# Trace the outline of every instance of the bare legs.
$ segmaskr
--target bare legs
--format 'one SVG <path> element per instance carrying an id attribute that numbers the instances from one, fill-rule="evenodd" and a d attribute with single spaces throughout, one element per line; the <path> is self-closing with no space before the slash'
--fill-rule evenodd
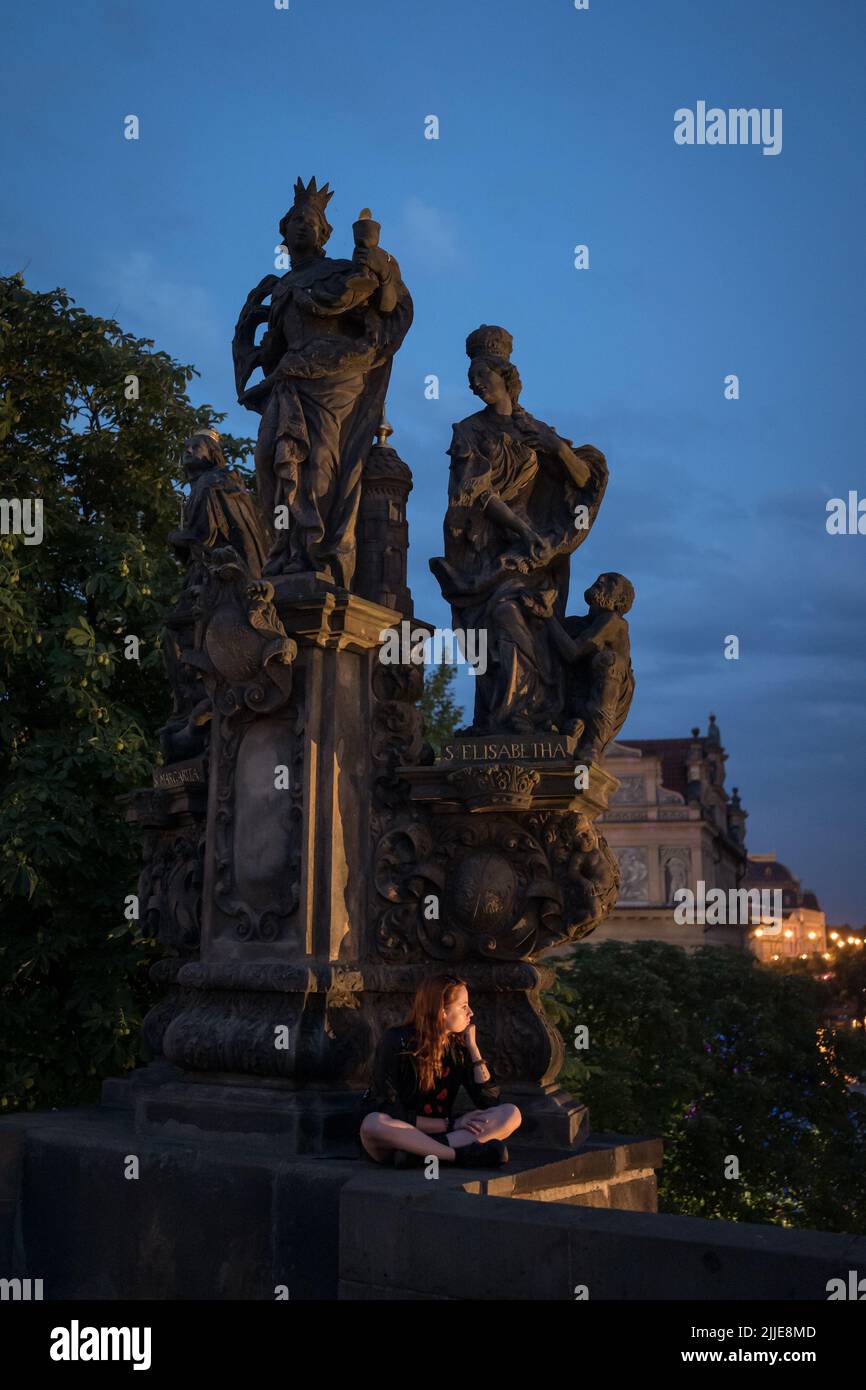
<path id="1" fill-rule="evenodd" d="M 505 1103 L 485 1110 L 471 1112 L 484 1126 L 483 1132 L 470 1136 L 482 1144 L 492 1139 L 506 1139 L 520 1127 L 522 1117 L 517 1106 Z"/>
<path id="2" fill-rule="evenodd" d="M 362 1145 L 372 1158 L 381 1163 L 389 1149 L 398 1149 L 425 1157 L 433 1155 L 445 1161 L 455 1161 L 455 1149 L 471 1143 L 506 1138 L 518 1128 L 521 1121 L 520 1111 L 514 1105 L 504 1104 L 482 1111 L 471 1112 L 484 1126 L 483 1132 L 476 1134 L 462 1128 L 451 1132 L 447 1140 L 442 1136 L 428 1134 L 407 1122 L 395 1119 L 381 1112 L 371 1112 L 362 1122 L 360 1133 Z"/>
<path id="3" fill-rule="evenodd" d="M 364 1118 L 360 1131 L 361 1142 L 368 1154 L 377 1161 L 382 1162 L 388 1149 L 397 1149 L 423 1156 L 434 1155 L 444 1161 L 454 1161 L 454 1149 L 440 1138 L 426 1134 L 411 1124 L 391 1117 L 381 1112 L 372 1112 Z"/>

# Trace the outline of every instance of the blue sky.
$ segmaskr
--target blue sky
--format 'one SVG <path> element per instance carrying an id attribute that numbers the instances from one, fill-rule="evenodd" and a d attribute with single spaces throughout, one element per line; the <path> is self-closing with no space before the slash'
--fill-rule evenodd
<path id="1" fill-rule="evenodd" d="M 746 842 L 753 851 L 774 850 L 818 895 L 833 922 L 866 920 L 861 864 L 866 792 L 866 654 L 863 585 L 866 537 L 826 534 L 827 499 L 866 488 L 864 476 L 864 145 L 861 95 L 866 9 L 852 0 L 592 0 L 586 12 L 566 0 L 367 0 L 294 0 L 281 12 L 268 0 L 150 0 L 144 4 L 15 0 L 4 8 L 5 65 L 0 133 L 4 188 L 0 262 L 41 290 L 62 284 L 88 311 L 109 316 L 201 372 L 192 396 L 229 412 L 225 428 L 252 435 L 258 419 L 235 406 L 230 351 L 233 324 L 248 290 L 272 268 L 278 225 L 298 174 L 331 181 L 332 255 L 351 254 L 351 220 L 368 204 L 382 225 L 382 244 L 397 256 L 415 301 L 415 323 L 395 363 L 388 406 L 396 445 L 412 468 L 410 577 L 419 614 L 444 626 L 450 621 L 426 562 L 440 552 L 451 423 L 478 407 L 466 386 L 464 336 L 481 322 L 503 323 L 513 334 L 527 408 L 577 443 L 593 442 L 607 454 L 612 478 L 598 522 L 573 563 L 573 611 L 597 572 L 621 569 L 638 588 L 631 621 L 637 694 L 624 737 L 684 736 L 714 710 L 749 817 Z M 701 100 L 720 107 L 783 108 L 783 151 L 771 158 L 753 146 L 676 146 L 673 112 Z M 575 244 L 590 246 L 590 270 L 573 269 Z M 740 636 L 740 660 L 723 659 L 725 635 Z M 123 139 L 123 118 L 140 116 L 140 140 Z M 726 374 L 740 376 L 740 400 L 723 399 Z M 440 140 L 424 140 L 424 118 L 439 116 Z M 425 376 L 440 377 L 440 400 L 424 399 Z"/>

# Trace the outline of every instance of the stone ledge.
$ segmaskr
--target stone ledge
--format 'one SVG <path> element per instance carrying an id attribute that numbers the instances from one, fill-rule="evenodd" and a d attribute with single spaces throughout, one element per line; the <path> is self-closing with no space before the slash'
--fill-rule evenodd
<path id="1" fill-rule="evenodd" d="M 17 1136 L 21 1162 L 10 1260 L 0 1272 L 7 1277 L 42 1277 L 45 1299 L 181 1299 L 273 1301 L 275 1285 L 287 1284 L 292 1300 L 335 1299 L 338 1278 L 339 1196 L 341 1188 L 358 1174 L 359 1161 L 292 1158 L 281 1144 L 243 1148 L 212 1139 L 160 1138 L 134 1134 L 130 1112 L 94 1107 L 92 1112 L 72 1111 L 11 1117 L 0 1122 L 0 1169 L 13 1157 L 9 1132 Z M 139 1159 L 139 1180 L 127 1181 L 123 1173 L 130 1154 Z"/>
<path id="2" fill-rule="evenodd" d="M 336 650 L 362 653 L 379 646 L 381 631 L 399 626 L 405 615 L 342 589 L 326 576 L 319 574 L 297 574 L 270 577 L 275 591 L 274 601 L 287 632 L 302 643 Z M 423 627 L 419 619 L 414 622 Z"/>
<path id="3" fill-rule="evenodd" d="M 373 1175 L 347 1183 L 341 1197 L 341 1297 L 574 1301 L 575 1287 L 586 1285 L 590 1300 L 826 1300 L 827 1280 L 846 1276 L 849 1269 L 866 1271 L 866 1237 L 571 1205 L 562 1202 L 518 1201 L 491 1195 L 486 1202 L 466 1202 L 467 1192 L 447 1191 L 441 1184 L 390 1193 Z"/>
<path id="4" fill-rule="evenodd" d="M 359 1283 L 349 1280 L 339 1280 L 337 1299 L 353 1301 L 367 1300 L 378 1301 L 455 1301 L 446 1295 L 433 1295 L 408 1289 L 396 1289 Z"/>
<path id="5" fill-rule="evenodd" d="M 17 1115 L 0 1121 L 0 1195 L 6 1236 L 16 1235 L 7 1277 L 43 1277 L 46 1298 L 192 1298 L 272 1301 L 275 1283 L 286 1283 L 294 1300 L 349 1299 L 432 1299 L 573 1300 L 575 1285 L 587 1284 L 591 1299 L 826 1299 L 826 1280 L 866 1272 L 866 1238 L 598 1207 L 603 1200 L 644 1201 L 660 1141 L 601 1135 L 572 1156 L 517 1151 L 505 1171 L 465 1170 L 442 1164 L 438 1180 L 425 1179 L 423 1170 L 395 1171 L 354 1159 L 291 1156 L 281 1135 L 257 1143 L 213 1137 L 137 1135 L 133 1128 L 134 1111 L 98 1107 Z M 140 1158 L 140 1181 L 125 1182 L 122 1169 L 129 1153 Z"/>
<path id="6" fill-rule="evenodd" d="M 607 1182 L 539 1189 L 533 1192 L 512 1194 L 516 1200 L 555 1202 L 576 1206 L 639 1212 L 655 1212 L 657 1208 L 657 1188 L 654 1170 L 648 1170 Z"/>
<path id="7" fill-rule="evenodd" d="M 575 762 L 515 761 L 510 765 L 524 771 L 537 771 L 540 777 L 529 793 L 527 803 L 533 810 L 568 809 L 581 812 L 593 820 L 607 809 L 608 798 L 618 785 L 616 780 L 596 765 L 590 767 L 588 788 L 577 790 L 574 784 Z M 462 763 L 456 760 L 428 765 L 401 765 L 400 774 L 410 785 L 412 801 L 423 805 L 434 805 L 437 811 L 444 814 L 497 811 L 503 814 L 526 808 L 515 804 L 500 804 L 493 800 L 486 806 L 467 805 L 450 776 L 462 768 L 481 768 L 500 769 L 507 765 L 496 761 Z"/>
<path id="8" fill-rule="evenodd" d="M 561 1150 L 522 1150 L 518 1144 L 508 1146 L 515 1165 L 509 1164 L 505 1176 L 488 1179 L 487 1194 L 499 1196 L 522 1196 L 544 1187 L 571 1186 L 575 1184 L 593 1185 L 661 1168 L 664 1143 L 659 1139 L 600 1133 L 593 1135 L 573 1153 L 563 1154 Z"/>
<path id="9" fill-rule="evenodd" d="M 548 1190 L 582 1155 L 516 1153 L 507 1170 L 463 1170 L 445 1163 L 436 1183 L 424 1177 L 424 1169 L 397 1171 L 357 1158 L 294 1154 L 288 1134 L 244 1131 L 251 1118 L 256 1118 L 254 1102 L 262 1093 L 247 1093 L 253 1114 L 235 1114 L 233 1134 L 203 1132 L 184 1120 L 184 1109 L 158 1130 L 138 1130 L 139 1107 L 148 1105 L 154 1076 L 172 1077 L 172 1069 L 158 1066 L 149 1078 L 142 1075 L 118 1094 L 127 1104 L 92 1106 L 68 1111 L 33 1112 L 0 1120 L 0 1246 L 6 1275 L 45 1279 L 45 1298 L 205 1298 L 271 1300 L 275 1283 L 288 1283 L 292 1299 L 336 1298 L 339 1277 L 339 1194 L 350 1183 L 380 1194 L 385 1203 L 412 1203 L 432 1187 L 458 1198 L 488 1196 L 491 1184 L 511 1184 L 515 1196 Z M 136 1182 L 124 1180 L 124 1167 L 131 1154 L 139 1158 L 140 1176 Z M 611 1187 L 598 1186 L 577 1201 L 611 1197 Z M 545 1200 L 520 1202 L 519 1205 L 547 1211 Z M 586 1151 L 584 1165 L 598 1163 L 598 1152 Z"/>

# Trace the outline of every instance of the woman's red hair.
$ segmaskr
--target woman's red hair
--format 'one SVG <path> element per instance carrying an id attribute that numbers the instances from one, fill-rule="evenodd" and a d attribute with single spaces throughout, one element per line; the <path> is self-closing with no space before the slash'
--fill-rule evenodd
<path id="1" fill-rule="evenodd" d="M 445 1010 L 453 1001 L 460 989 L 466 987 L 466 982 L 455 976 L 437 973 L 426 978 L 416 991 L 408 1024 L 413 1028 L 416 1038 L 416 1045 L 412 1054 L 416 1059 L 420 1091 L 431 1090 L 435 1080 L 441 1069 L 445 1048 L 450 1034 L 445 1022 Z"/>

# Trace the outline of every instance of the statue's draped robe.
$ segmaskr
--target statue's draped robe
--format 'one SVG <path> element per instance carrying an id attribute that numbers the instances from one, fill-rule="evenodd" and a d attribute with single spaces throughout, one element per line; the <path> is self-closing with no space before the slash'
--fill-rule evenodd
<path id="1" fill-rule="evenodd" d="M 450 454 L 449 505 L 445 521 L 445 560 L 433 563 L 445 598 L 451 604 L 453 627 L 487 630 L 487 672 L 476 676 L 474 728 L 478 731 L 552 728 L 562 716 L 565 700 L 564 670 L 551 635 L 549 618 L 564 619 L 569 587 L 569 556 L 585 538 L 601 502 L 607 479 L 607 467 L 589 450 L 585 456 L 592 473 L 587 484 L 579 489 L 556 456 L 537 453 L 524 434 L 546 428 L 523 410 L 506 417 L 482 411 L 454 425 Z M 542 566 L 526 561 L 526 574 L 508 566 L 505 557 L 527 557 L 523 541 L 487 516 L 489 499 L 497 497 L 547 542 L 552 554 Z M 575 526 L 575 509 L 580 503 L 588 509 L 587 527 L 580 529 Z"/>
<path id="2" fill-rule="evenodd" d="M 187 560 L 191 549 L 196 545 L 209 549 L 230 544 L 237 552 L 247 573 L 253 578 L 260 577 L 267 552 L 267 538 L 255 500 L 237 476 L 229 469 L 216 466 L 203 471 L 193 482 L 185 505 L 182 529 L 172 533 L 171 540 L 181 559 Z"/>
<path id="3" fill-rule="evenodd" d="M 305 291 L 336 298 L 345 292 L 346 281 L 359 273 L 351 261 L 322 258 L 307 267 L 287 273 L 273 288 L 262 369 L 274 380 L 264 406 L 255 455 L 259 495 L 266 520 L 273 526 L 275 506 L 287 505 L 289 514 L 288 535 L 276 532 L 278 548 L 286 548 L 289 569 L 329 569 L 337 583 L 351 590 L 356 558 L 356 528 L 363 467 L 381 417 L 393 358 L 412 322 L 412 300 L 400 281 L 396 307 L 387 315 L 370 306 L 319 316 Z"/>

